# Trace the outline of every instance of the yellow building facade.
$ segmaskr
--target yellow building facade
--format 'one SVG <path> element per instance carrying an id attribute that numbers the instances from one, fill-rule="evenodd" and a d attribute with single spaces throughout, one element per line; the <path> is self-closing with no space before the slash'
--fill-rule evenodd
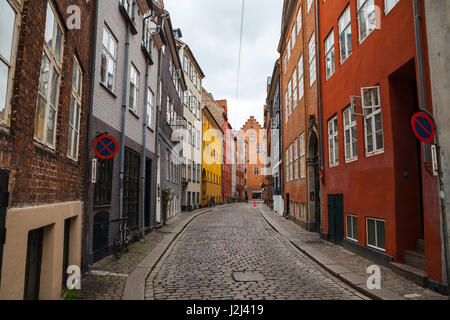
<path id="1" fill-rule="evenodd" d="M 224 133 L 206 105 L 202 111 L 202 152 L 203 156 L 202 167 L 202 193 L 201 204 L 203 207 L 210 206 L 222 203 L 222 162 L 223 158 L 222 151 Z"/>

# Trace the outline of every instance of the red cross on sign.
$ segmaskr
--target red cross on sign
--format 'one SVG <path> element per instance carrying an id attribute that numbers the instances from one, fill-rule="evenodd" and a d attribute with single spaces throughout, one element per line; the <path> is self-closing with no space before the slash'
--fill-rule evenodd
<path id="1" fill-rule="evenodd" d="M 94 152 L 97 157 L 101 159 L 105 159 L 105 160 L 113 158 L 117 153 L 119 148 L 119 144 L 115 138 L 109 135 L 102 135 L 95 140 L 94 145 Z"/>

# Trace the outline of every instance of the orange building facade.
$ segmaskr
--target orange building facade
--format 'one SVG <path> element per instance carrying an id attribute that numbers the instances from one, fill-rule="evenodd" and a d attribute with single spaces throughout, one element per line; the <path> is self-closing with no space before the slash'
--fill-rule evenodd
<path id="1" fill-rule="evenodd" d="M 320 61 L 323 115 L 322 132 L 324 143 L 323 235 L 333 241 L 391 262 L 405 264 L 426 272 L 426 276 L 435 286 L 443 282 L 443 256 L 441 248 L 440 212 L 438 194 L 438 180 L 430 170 L 430 145 L 418 142 L 411 129 L 411 117 L 420 107 L 419 80 L 414 21 L 413 1 L 361 0 L 334 0 L 325 2 L 319 1 Z M 430 84 L 428 64 L 424 63 L 425 102 L 429 112 L 431 107 Z M 428 60 L 426 46 L 424 14 L 420 22 L 424 61 Z M 419 12 L 423 12 L 423 1 L 419 1 Z"/>

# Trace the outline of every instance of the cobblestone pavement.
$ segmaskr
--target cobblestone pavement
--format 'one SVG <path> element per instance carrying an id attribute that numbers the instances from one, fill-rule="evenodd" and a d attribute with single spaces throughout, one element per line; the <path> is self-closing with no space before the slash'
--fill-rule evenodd
<path id="1" fill-rule="evenodd" d="M 319 252 L 329 257 L 336 262 L 355 272 L 366 274 L 367 267 L 375 264 L 374 262 L 359 255 L 347 250 L 343 247 L 321 239 L 318 233 L 309 232 L 304 229 L 293 222 L 280 217 L 263 204 L 259 207 L 272 215 L 280 225 L 297 239 L 302 241 Z M 404 297 L 410 300 L 446 300 L 449 298 L 429 289 L 424 288 L 405 278 L 397 274 L 387 267 L 380 266 L 381 272 L 381 285 L 383 289 L 387 289 Z"/>
<path id="2" fill-rule="evenodd" d="M 146 299 L 167 300 L 183 299 L 184 300 L 232 299 L 261 300 L 309 299 L 315 300 L 328 299 L 368 299 L 331 275 L 299 251 L 272 229 L 264 220 L 257 209 L 245 204 L 238 204 L 197 217 L 171 246 L 146 280 Z"/>
<path id="3" fill-rule="evenodd" d="M 120 300 L 127 277 L 147 254 L 163 239 L 166 234 L 171 232 L 177 225 L 197 212 L 194 210 L 193 212 L 181 213 L 169 221 L 167 225 L 148 234 L 145 241 L 139 241 L 131 245 L 129 252 L 125 254 L 119 260 L 113 255 L 107 257 L 91 266 L 90 271 L 97 274 L 90 273 L 82 278 L 81 285 L 81 290 L 77 293 L 84 300 Z M 94 271 L 101 271 L 97 273 Z"/>

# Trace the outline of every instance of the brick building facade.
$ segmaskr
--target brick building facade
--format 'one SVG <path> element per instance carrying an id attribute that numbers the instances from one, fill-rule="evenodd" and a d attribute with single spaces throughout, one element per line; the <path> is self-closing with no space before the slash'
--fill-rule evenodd
<path id="1" fill-rule="evenodd" d="M 2 202 L 3 207 L 0 211 L 0 230 L 3 234 L 6 227 L 5 243 L 0 243 L 0 299 L 57 299 L 65 286 L 65 271 L 68 265 L 81 265 L 84 175 L 86 162 L 85 153 L 90 97 L 89 93 L 91 68 L 92 35 L 94 12 L 94 2 L 76 1 L 31 1 L 9 0 L 2 2 L 0 15 L 7 28 L 1 29 L 2 41 L 8 41 L 0 63 L 3 69 L 6 60 L 9 74 L 7 83 L 6 102 L 0 134 L 0 171 Z"/>

